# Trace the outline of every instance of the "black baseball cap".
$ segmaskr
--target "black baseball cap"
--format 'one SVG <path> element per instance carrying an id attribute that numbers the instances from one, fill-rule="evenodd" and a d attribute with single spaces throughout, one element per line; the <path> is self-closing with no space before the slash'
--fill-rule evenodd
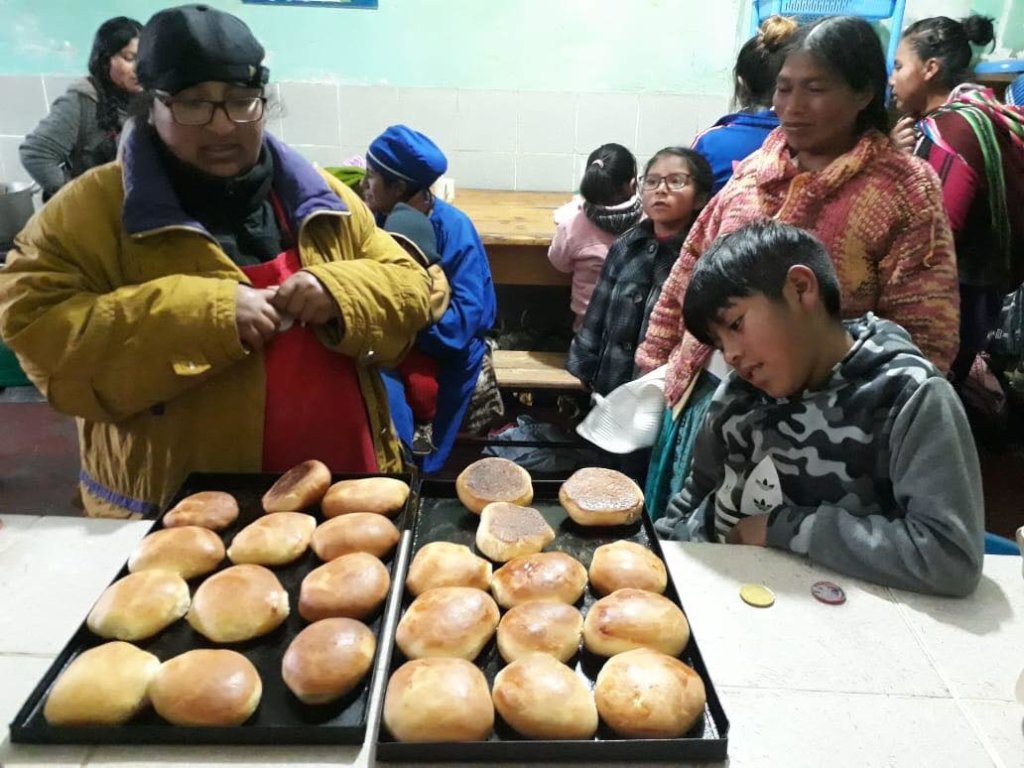
<path id="1" fill-rule="evenodd" d="M 262 64 L 266 52 L 245 23 L 236 16 L 202 4 L 195 4 L 166 9 L 151 17 L 141 32 L 136 67 L 136 75 L 141 85 L 148 90 L 159 90 L 173 94 L 201 82 L 214 81 L 237 83 L 256 88 L 264 87 L 269 77 L 269 70 Z"/>

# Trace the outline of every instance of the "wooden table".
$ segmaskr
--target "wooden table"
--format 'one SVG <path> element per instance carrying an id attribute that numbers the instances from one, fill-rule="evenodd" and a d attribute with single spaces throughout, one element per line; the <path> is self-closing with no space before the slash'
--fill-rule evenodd
<path id="1" fill-rule="evenodd" d="M 986 556 L 978 592 L 966 599 L 934 598 L 891 589 L 841 576 L 790 553 L 754 547 L 666 542 L 666 560 L 730 723 L 728 768 L 880 766 L 1024 766 L 1023 706 L 1014 700 L 1014 684 L 1024 665 L 1024 589 L 1020 557 Z M 13 746 L 6 737 L 6 726 L 99 595 L 150 526 L 148 522 L 0 515 L 0 609 L 0 763 L 7 768 L 26 765 L 129 766 L 364 766 L 375 765 L 372 742 L 354 746 Z M 776 604 L 768 609 L 752 608 L 739 600 L 738 587 L 747 582 L 767 583 L 776 593 Z M 848 602 L 836 607 L 816 602 L 808 590 L 819 579 L 833 580 L 844 588 Z M 373 693 L 371 709 L 379 708 L 381 692 Z"/>
<path id="2" fill-rule="evenodd" d="M 479 233 L 487 252 L 494 281 L 496 285 L 569 285 L 571 276 L 555 270 L 547 258 L 547 251 L 556 228 L 553 217 L 554 211 L 570 200 L 572 193 L 494 191 L 490 190 L 457 189 L 453 204 L 469 216 Z"/>

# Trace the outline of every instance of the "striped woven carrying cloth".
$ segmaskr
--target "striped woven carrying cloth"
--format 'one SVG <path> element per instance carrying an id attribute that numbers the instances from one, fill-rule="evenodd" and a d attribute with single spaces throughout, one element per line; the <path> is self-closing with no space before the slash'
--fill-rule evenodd
<path id="1" fill-rule="evenodd" d="M 943 138 L 934 117 L 945 112 L 954 112 L 966 121 L 976 136 L 984 158 L 992 229 L 996 236 L 998 255 L 1008 273 L 1019 272 L 1019 267 L 1013 263 L 1015 247 L 1012 238 L 1007 202 L 1005 169 L 1009 167 L 1011 172 L 1024 173 L 1024 108 L 1000 103 L 990 89 L 971 84 L 963 84 L 952 91 L 946 103 L 918 124 L 920 131 L 937 146 L 953 156 L 958 154 Z M 997 137 L 997 131 L 1006 134 L 1015 157 L 1004 158 Z M 1024 259 L 1024 252 L 1018 252 L 1022 245 L 1016 244 L 1017 257 Z"/>

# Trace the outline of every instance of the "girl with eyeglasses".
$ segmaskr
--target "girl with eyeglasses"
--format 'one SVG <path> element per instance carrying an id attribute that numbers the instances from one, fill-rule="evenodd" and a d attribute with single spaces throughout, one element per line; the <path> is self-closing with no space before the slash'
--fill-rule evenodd
<path id="1" fill-rule="evenodd" d="M 380 367 L 396 365 L 428 320 L 429 276 L 375 221 L 355 193 L 264 131 L 265 51 L 241 19 L 203 4 L 162 10 L 147 22 L 139 42 L 138 77 L 146 92 L 143 117 L 123 141 L 121 158 L 72 182 L 28 223 L 0 274 L 0 334 L 54 408 L 78 417 L 82 464 L 80 480 L 86 512 L 94 516 L 156 516 L 190 472 L 282 472 L 308 459 L 319 459 L 335 472 L 388 472 L 402 468 L 401 451 L 393 431 Z"/>
<path id="2" fill-rule="evenodd" d="M 679 491 L 690 469 L 693 445 L 719 380 L 709 369 L 713 351 L 687 332 L 681 307 L 695 263 L 717 238 L 758 220 L 773 219 L 808 230 L 824 244 L 836 267 L 845 317 L 856 318 L 870 311 L 904 326 L 921 352 L 945 374 L 958 348 L 958 295 L 955 253 L 938 180 L 931 168 L 893 147 L 887 133 L 885 54 L 873 27 L 860 17 L 829 17 L 799 29 L 787 43 L 772 102 L 781 124 L 755 153 L 739 164 L 731 179 L 706 207 L 694 225 L 670 274 L 635 360 L 642 374 L 668 363 L 665 384 L 666 409 L 661 432 L 654 447 L 644 497 L 653 518 L 662 514 L 669 497 Z"/>
<path id="3" fill-rule="evenodd" d="M 712 171 L 706 160 L 693 149 L 667 146 L 649 160 L 639 181 L 640 194 L 645 218 L 618 238 L 610 248 L 580 328 L 570 346 L 567 368 L 593 392 L 602 395 L 635 378 L 634 354 L 646 331 L 648 320 L 692 223 L 708 200 L 712 183 Z"/>
<path id="4" fill-rule="evenodd" d="M 89 75 L 70 83 L 66 92 L 55 100 L 48 114 L 24 140 L 19 149 L 22 166 L 42 189 L 44 200 L 48 199 L 69 181 L 93 167 L 113 160 L 116 154 L 118 139 L 128 115 L 129 102 L 132 96 L 141 90 L 134 72 L 141 24 L 128 17 L 115 17 L 104 22 L 95 34 L 88 64 Z"/>

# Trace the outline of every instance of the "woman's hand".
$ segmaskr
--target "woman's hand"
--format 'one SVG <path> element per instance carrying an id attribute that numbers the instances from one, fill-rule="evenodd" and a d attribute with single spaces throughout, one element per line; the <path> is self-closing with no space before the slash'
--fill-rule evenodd
<path id="1" fill-rule="evenodd" d="M 917 140 L 917 133 L 915 129 L 916 122 L 912 116 L 903 116 L 895 125 L 890 134 L 891 141 L 897 149 L 905 152 L 912 153 Z"/>
<path id="2" fill-rule="evenodd" d="M 278 312 L 291 316 L 297 322 L 304 324 L 321 325 L 340 318 L 340 311 L 335 300 L 321 282 L 309 272 L 299 270 L 278 287 L 272 299 L 273 306 Z"/>
<path id="3" fill-rule="evenodd" d="M 239 284 L 236 288 L 236 325 L 241 343 L 248 351 L 260 351 L 264 346 L 278 331 L 281 325 L 281 316 L 272 303 L 277 289 L 256 289 L 244 284 Z"/>

